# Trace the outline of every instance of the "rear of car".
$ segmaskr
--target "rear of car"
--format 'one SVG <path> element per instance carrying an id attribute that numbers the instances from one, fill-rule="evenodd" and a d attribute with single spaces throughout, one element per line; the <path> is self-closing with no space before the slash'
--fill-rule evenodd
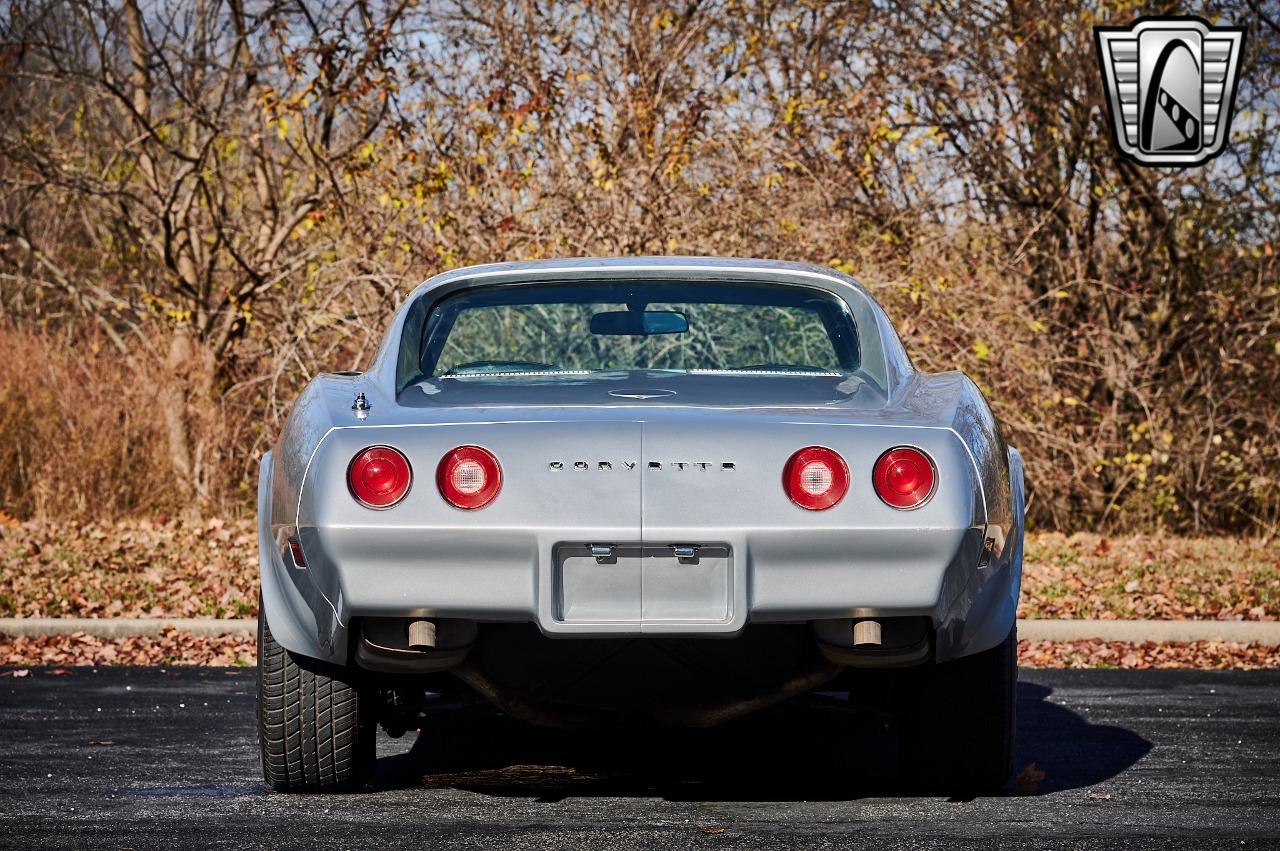
<path id="1" fill-rule="evenodd" d="M 610 723 L 637 716 L 685 726 L 714 724 L 819 687 L 856 689 L 865 669 L 898 669 L 904 752 L 937 762 L 940 748 L 957 748 L 955 785 L 995 786 L 1004 779 L 1012 733 L 1013 627 L 1021 560 L 1021 470 L 975 386 L 961 375 L 914 372 L 882 311 L 862 288 L 829 270 L 745 261 L 644 259 L 480 267 L 434 278 L 407 300 L 369 373 L 317 378 L 299 400 L 276 449 L 265 459 L 259 495 L 263 593 L 263 766 L 277 789 L 358 786 L 371 766 L 373 718 L 395 733 L 417 725 L 421 693 L 467 687 L 518 718 L 564 726 Z M 281 755 L 329 746 L 305 714 L 288 712 L 290 665 L 338 689 L 350 742 L 339 774 L 322 775 Z"/>

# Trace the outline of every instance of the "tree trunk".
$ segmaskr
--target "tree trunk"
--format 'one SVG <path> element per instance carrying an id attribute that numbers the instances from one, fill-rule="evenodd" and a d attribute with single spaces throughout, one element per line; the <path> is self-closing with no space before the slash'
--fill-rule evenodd
<path id="1" fill-rule="evenodd" d="M 158 395 L 164 421 L 170 463 L 183 489 L 198 507 L 206 507 L 209 499 L 209 473 L 207 448 L 210 437 L 217 433 L 216 425 L 217 413 L 213 397 L 214 360 L 210 352 L 195 339 L 189 326 L 183 325 L 176 329 L 171 339 L 165 363 L 167 375 Z"/>

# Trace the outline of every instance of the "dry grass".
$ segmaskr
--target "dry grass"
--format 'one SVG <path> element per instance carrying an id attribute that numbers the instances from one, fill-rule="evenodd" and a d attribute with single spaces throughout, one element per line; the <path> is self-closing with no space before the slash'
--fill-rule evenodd
<path id="1" fill-rule="evenodd" d="M 92 328 L 65 329 L 57 334 L 22 330 L 0 321 L 0 468 L 0 517 L 86 521 L 177 514 L 197 516 L 199 503 L 237 512 L 251 511 L 258 439 L 265 429 L 252 406 L 224 398 L 201 400 L 190 395 L 182 377 L 167 369 L 156 351 L 149 348 L 125 360 L 103 335 Z M 175 403 L 186 408 L 183 418 L 197 423 L 189 472 L 183 475 L 172 464 L 163 407 Z M 163 349 L 163 335 L 152 342 Z"/>
<path id="2" fill-rule="evenodd" d="M 1188 537 L 1143 534 L 1109 537 L 1084 532 L 1068 536 L 1057 533 L 1030 534 L 1024 556 L 1024 578 L 1019 613 L 1022 617 L 1043 618 L 1276 620 L 1280 612 L 1280 544 L 1273 539 L 1242 537 Z"/>
<path id="3" fill-rule="evenodd" d="M 183 492 L 166 461 L 164 427 L 156 407 L 157 394 L 167 377 L 144 361 L 128 364 L 99 338 L 74 334 L 56 335 L 20 331 L 0 324 L 0 463 L 0 510 L 21 517 L 95 518 L 142 514 L 177 505 Z"/>

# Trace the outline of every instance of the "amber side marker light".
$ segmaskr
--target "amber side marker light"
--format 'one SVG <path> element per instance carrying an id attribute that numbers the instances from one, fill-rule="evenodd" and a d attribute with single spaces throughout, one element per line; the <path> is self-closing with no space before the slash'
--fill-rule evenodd
<path id="1" fill-rule="evenodd" d="M 918 508 L 932 496 L 937 484 L 936 467 L 930 457 L 922 451 L 913 447 L 902 446 L 891 449 L 882 454 L 873 467 L 873 486 L 880 499 L 893 508 L 907 510 Z"/>
<path id="2" fill-rule="evenodd" d="M 783 473 L 784 490 L 795 504 L 807 510 L 825 510 L 837 504 L 847 493 L 849 481 L 848 468 L 841 456 L 833 450 L 818 446 L 810 446 L 795 452 L 786 463 Z"/>
<path id="3" fill-rule="evenodd" d="M 495 456 L 481 447 L 468 445 L 458 447 L 445 454 L 437 466 L 436 480 L 441 496 L 450 504 L 463 510 L 475 510 L 488 505 L 500 492 L 502 481 L 501 468 Z"/>
<path id="4" fill-rule="evenodd" d="M 379 509 L 389 508 L 399 502 L 408 492 L 412 479 L 412 470 L 406 457 L 396 449 L 386 446 L 375 446 L 364 449 L 353 458 L 348 469 L 348 483 L 353 496 L 363 505 L 370 508 Z"/>

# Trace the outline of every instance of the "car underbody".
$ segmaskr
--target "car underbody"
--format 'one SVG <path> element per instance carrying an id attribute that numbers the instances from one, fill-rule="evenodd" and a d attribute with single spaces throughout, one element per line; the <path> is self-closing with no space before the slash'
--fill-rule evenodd
<path id="1" fill-rule="evenodd" d="M 403 653 L 431 654 L 432 649 L 394 651 L 369 641 L 370 625 L 364 624 L 355 659 L 373 680 L 397 692 L 396 705 L 410 706 L 418 692 L 457 693 L 460 686 L 481 696 L 514 717 L 548 727 L 608 727 L 622 720 L 647 718 L 667 725 L 709 727 L 829 684 L 854 668 L 880 669 L 921 664 L 929 659 L 929 629 L 925 618 L 905 618 L 886 623 L 891 639 L 862 649 L 825 644 L 806 623 L 750 626 L 732 639 L 691 637 L 579 639 L 547 638 L 532 624 L 481 625 L 467 649 L 452 654 L 458 660 L 445 671 L 412 673 L 413 664 Z M 384 623 L 373 627 L 383 636 L 389 635 L 394 627 Z M 408 635 L 407 625 L 396 621 L 397 632 Z"/>

